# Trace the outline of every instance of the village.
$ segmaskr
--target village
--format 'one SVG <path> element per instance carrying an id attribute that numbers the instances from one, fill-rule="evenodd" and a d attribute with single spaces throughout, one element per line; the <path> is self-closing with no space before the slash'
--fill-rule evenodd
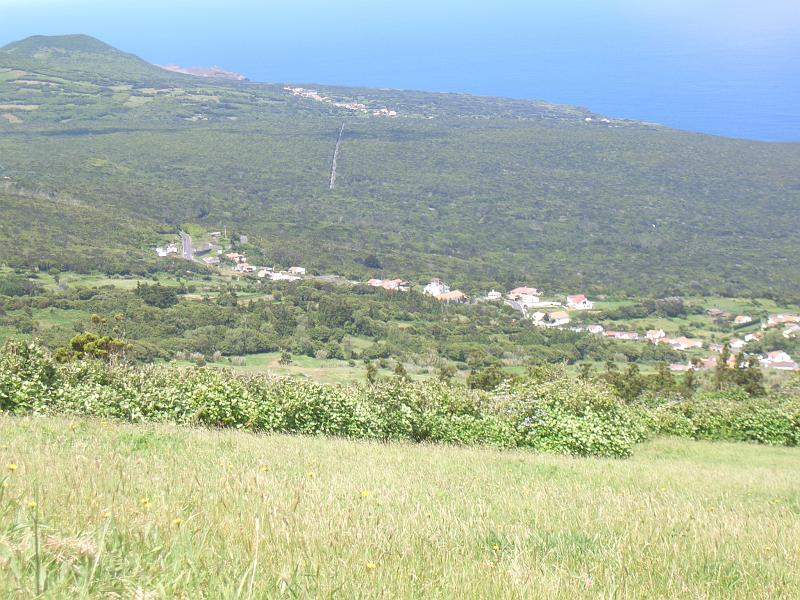
<path id="1" fill-rule="evenodd" d="M 592 315 L 596 304 L 584 294 L 575 294 L 562 297 L 547 297 L 535 287 L 519 286 L 504 293 L 493 289 L 484 296 L 472 298 L 461 290 L 453 289 L 440 278 L 435 277 L 422 287 L 421 293 L 446 305 L 489 302 L 505 304 L 537 327 L 567 330 L 616 340 L 666 346 L 676 351 L 687 353 L 687 361 L 669 364 L 672 372 L 701 371 L 714 369 L 724 358 L 730 368 L 744 367 L 753 362 L 766 369 L 785 371 L 800 371 L 800 366 L 792 356 L 781 349 L 760 353 L 748 353 L 748 344 L 763 341 L 765 331 L 780 328 L 782 336 L 787 339 L 800 337 L 800 315 L 784 313 L 770 314 L 760 325 L 760 329 L 737 336 L 732 336 L 720 343 L 708 343 L 703 339 L 681 335 L 672 337 L 663 328 L 649 329 L 643 331 L 607 329 L 599 323 L 588 323 L 586 318 L 576 319 L 578 315 Z M 230 276 L 247 276 L 270 281 L 298 281 L 308 276 L 305 266 L 291 266 L 285 270 L 251 264 L 245 254 L 233 251 L 225 252 L 220 242 L 223 232 L 212 232 L 208 234 L 210 241 L 195 247 L 187 234 L 181 233 L 182 247 L 175 242 L 155 249 L 159 257 L 177 256 L 190 260 L 199 260 L 207 266 L 216 268 Z M 410 292 L 414 287 L 411 282 L 398 278 L 390 279 L 372 278 L 363 282 L 328 276 L 350 285 L 364 285 L 392 292 Z M 754 326 L 755 321 L 752 315 L 731 313 L 712 307 L 706 312 L 710 318 L 726 320 L 736 327 Z M 247 235 L 240 235 L 240 245 L 248 242 Z"/>
<path id="2" fill-rule="evenodd" d="M 396 117 L 398 114 L 395 110 L 391 110 L 385 107 L 373 109 L 362 103 L 354 102 L 338 102 L 332 98 L 322 95 L 316 90 L 299 87 L 285 86 L 283 89 L 295 96 L 312 100 L 348 110 L 378 116 Z"/>

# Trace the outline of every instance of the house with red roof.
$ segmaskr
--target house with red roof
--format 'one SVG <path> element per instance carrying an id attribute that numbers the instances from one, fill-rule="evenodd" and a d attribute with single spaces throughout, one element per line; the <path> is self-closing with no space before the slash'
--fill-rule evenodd
<path id="1" fill-rule="evenodd" d="M 577 310 L 591 310 L 593 307 L 593 302 L 587 299 L 586 295 L 580 294 L 578 295 L 571 295 L 567 296 L 567 306 L 572 309 Z"/>

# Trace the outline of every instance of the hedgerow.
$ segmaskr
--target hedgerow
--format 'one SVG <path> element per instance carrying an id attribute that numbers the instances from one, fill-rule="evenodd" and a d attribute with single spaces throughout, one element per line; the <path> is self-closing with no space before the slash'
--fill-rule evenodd
<path id="1" fill-rule="evenodd" d="M 543 369 L 526 379 L 504 384 L 493 393 L 465 389 L 439 382 L 416 383 L 397 378 L 372 384 L 324 385 L 309 381 L 258 375 L 239 375 L 227 370 L 194 367 L 109 365 L 92 359 L 61 364 L 35 343 L 9 342 L 0 353 L 0 411 L 17 414 L 48 414 L 90 416 L 136 422 L 164 422 L 211 427 L 229 427 L 255 431 L 368 439 L 513 447 L 580 456 L 626 457 L 651 433 L 670 434 L 699 439 L 722 439 L 796 446 L 800 440 L 800 401 L 753 400 L 740 395 L 699 396 L 695 400 L 670 403 L 648 408 L 627 406 L 605 383 L 576 380 L 555 369 Z"/>
<path id="2" fill-rule="evenodd" d="M 772 445 L 795 446 L 800 445 L 800 398 L 751 398 L 746 393 L 737 390 L 713 393 L 701 393 L 690 399 L 670 402 L 654 408 L 650 411 L 652 427 L 655 433 L 675 435 L 694 439 L 753 442 Z"/>

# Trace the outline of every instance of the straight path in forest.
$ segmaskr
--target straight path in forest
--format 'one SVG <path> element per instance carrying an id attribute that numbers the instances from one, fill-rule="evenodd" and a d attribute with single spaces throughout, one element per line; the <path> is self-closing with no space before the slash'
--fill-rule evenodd
<path id="1" fill-rule="evenodd" d="M 336 181 L 337 169 L 337 162 L 342 138 L 345 126 L 345 123 L 343 122 L 339 131 L 333 155 L 331 166 L 331 172 L 329 188 L 330 190 L 334 190 Z"/>

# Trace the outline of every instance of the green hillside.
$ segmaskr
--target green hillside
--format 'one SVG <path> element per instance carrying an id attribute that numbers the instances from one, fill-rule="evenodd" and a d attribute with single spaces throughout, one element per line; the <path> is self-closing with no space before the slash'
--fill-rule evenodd
<path id="1" fill-rule="evenodd" d="M 420 281 L 439 274 L 469 292 L 527 282 L 549 290 L 648 294 L 799 294 L 796 257 L 800 250 L 800 145 L 748 142 L 676 131 L 654 125 L 605 118 L 585 110 L 539 102 L 417 92 L 310 86 L 331 100 L 325 102 L 291 94 L 284 86 L 202 79 L 169 73 L 85 36 L 35 37 L 0 49 L 0 174 L 8 190 L 46 199 L 67 196 L 96 211 L 94 226 L 88 210 L 71 234 L 76 243 L 72 264 L 90 263 L 81 256 L 112 220 L 137 235 L 106 234 L 99 252 L 130 255 L 129 268 L 141 268 L 149 231 L 174 231 L 184 222 L 242 232 L 273 261 L 298 260 L 313 270 L 362 278 L 376 273 L 363 264 L 366 256 L 377 255 L 385 274 Z M 48 252 L 47 244 L 20 244 L 0 246 L 0 263 L 22 252 L 32 255 Z M 341 124 L 345 123 L 334 190 L 329 189 L 331 157 Z M 363 111 L 337 107 L 347 102 L 364 105 Z M 373 115 L 382 109 L 397 111 L 396 117 Z"/>

